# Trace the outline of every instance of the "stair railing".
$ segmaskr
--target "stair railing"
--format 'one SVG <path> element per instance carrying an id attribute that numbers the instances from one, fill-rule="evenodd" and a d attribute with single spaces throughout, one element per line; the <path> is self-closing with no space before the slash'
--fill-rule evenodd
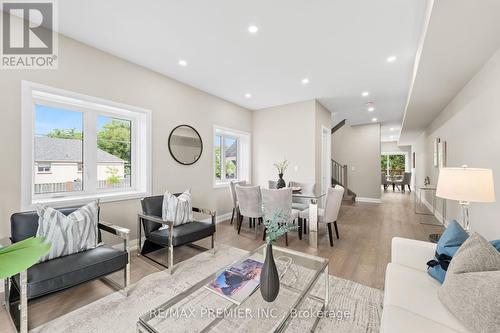
<path id="1" fill-rule="evenodd" d="M 347 165 L 343 165 L 332 159 L 331 162 L 331 172 L 333 185 L 334 185 L 338 184 L 342 186 L 346 189 L 344 192 L 344 197 L 346 197 L 348 192 L 347 190 L 348 188 L 348 170 Z"/>

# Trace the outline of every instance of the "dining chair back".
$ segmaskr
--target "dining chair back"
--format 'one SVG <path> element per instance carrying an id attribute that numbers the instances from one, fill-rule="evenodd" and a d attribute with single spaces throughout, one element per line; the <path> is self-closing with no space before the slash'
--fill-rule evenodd
<path id="1" fill-rule="evenodd" d="M 381 185 L 387 185 L 388 183 L 387 176 L 385 172 L 381 172 Z"/>
<path id="2" fill-rule="evenodd" d="M 384 189 L 384 191 L 386 191 L 388 186 L 390 185 L 388 180 L 387 178 L 387 174 L 385 172 L 381 172 L 381 184 L 383 185 Z"/>
<path id="3" fill-rule="evenodd" d="M 321 222 L 329 223 L 334 222 L 337 220 L 344 192 L 344 188 L 339 185 L 335 185 L 337 186 L 328 188 L 325 205 L 323 219 L 320 219 Z"/>
<path id="4" fill-rule="evenodd" d="M 270 220 L 276 212 L 280 212 L 284 218 L 286 223 L 293 221 L 299 217 L 299 211 L 292 209 L 292 189 L 288 187 L 289 188 L 275 189 L 262 189 L 262 198 L 264 217 L 265 220 Z M 288 247 L 288 232 L 285 232 L 285 243 Z M 263 241 L 265 238 L 265 230 L 263 236 Z M 299 233 L 301 232 L 299 229 Z"/>
<path id="5" fill-rule="evenodd" d="M 240 186 L 244 186 L 248 183 L 244 180 L 240 181 L 231 181 L 230 184 L 230 190 L 233 207 L 233 209 L 237 207 L 238 203 L 236 195 L 235 187 L 238 185 Z"/>
<path id="6" fill-rule="evenodd" d="M 271 189 L 277 189 L 277 181 L 269 180 L 268 183 L 268 188 Z"/>
<path id="7" fill-rule="evenodd" d="M 238 185 L 243 186 L 247 185 L 247 182 L 243 180 L 244 181 L 231 181 L 229 186 L 230 190 L 231 197 L 233 206 L 231 220 L 230 219 L 230 224 L 232 224 L 237 210 L 238 204 L 237 198 L 236 195 L 235 186 Z"/>
<path id="8" fill-rule="evenodd" d="M 272 218 L 273 214 L 277 212 L 281 212 L 287 219 L 291 219 L 292 211 L 292 188 L 283 188 L 281 189 L 262 189 L 262 202 L 263 206 L 264 218 L 268 220 Z"/>
<path id="9" fill-rule="evenodd" d="M 412 173 L 410 172 L 405 172 L 402 180 L 401 185 L 403 192 L 405 191 L 405 186 L 407 186 L 409 191 L 411 192 L 411 183 Z"/>
<path id="10" fill-rule="evenodd" d="M 238 203 L 240 215 L 251 218 L 257 218 L 262 217 L 262 201 L 261 190 L 260 186 L 246 186 L 236 185 L 235 190 L 236 196 Z"/>
<path id="11" fill-rule="evenodd" d="M 405 172 L 403 177 L 402 184 L 405 185 L 409 185 L 411 183 L 411 179 L 412 173 L 410 172 Z"/>

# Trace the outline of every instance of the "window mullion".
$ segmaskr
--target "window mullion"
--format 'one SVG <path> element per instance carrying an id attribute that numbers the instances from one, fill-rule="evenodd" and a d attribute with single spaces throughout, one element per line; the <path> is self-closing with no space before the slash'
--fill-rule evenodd
<path id="1" fill-rule="evenodd" d="M 241 166 L 240 159 L 240 138 L 236 138 L 236 150 L 237 148 L 236 155 L 236 172 L 235 179 L 236 181 L 240 180 L 240 164 Z"/>
<path id="2" fill-rule="evenodd" d="M 225 140 L 225 136 L 223 135 L 221 135 L 221 164 L 220 162 L 221 168 L 221 181 L 226 181 L 225 164 L 225 143 L 224 145 Z"/>
<path id="3" fill-rule="evenodd" d="M 84 117 L 83 149 L 83 161 L 84 191 L 87 193 L 97 193 L 97 135 L 96 131 L 97 125 L 97 114 L 93 112 L 84 112 Z"/>

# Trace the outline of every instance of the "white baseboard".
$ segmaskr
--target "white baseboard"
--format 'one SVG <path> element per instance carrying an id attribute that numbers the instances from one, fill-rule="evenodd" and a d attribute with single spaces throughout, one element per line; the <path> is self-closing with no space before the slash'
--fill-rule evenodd
<path id="1" fill-rule="evenodd" d="M 232 212 L 229 212 L 224 214 L 218 215 L 216 217 L 216 223 L 219 223 L 226 220 L 230 219 L 232 215 Z M 211 218 L 206 218 L 202 220 L 200 221 L 202 222 L 211 222 Z"/>
<path id="2" fill-rule="evenodd" d="M 356 197 L 355 201 L 357 202 L 374 203 L 382 203 L 382 200 L 379 198 L 361 197 L 356 196 Z"/>
<path id="3" fill-rule="evenodd" d="M 448 225 L 447 221 L 445 221 L 442 215 L 437 209 L 437 206 L 436 209 L 434 216 L 444 227 L 447 227 Z M 427 208 L 431 212 L 433 211 L 433 207 L 431 203 L 430 203 L 424 198 L 422 198 L 422 202 Z"/>
<path id="4" fill-rule="evenodd" d="M 138 247 L 138 240 L 135 238 L 129 241 L 129 250 L 132 254 L 132 251 L 136 251 Z M 123 250 L 123 242 L 122 242 L 112 245 L 112 247 L 119 250 Z M 146 239 L 145 237 L 142 237 L 142 242 L 141 242 L 143 245 Z M 132 239 L 132 236 L 131 237 Z"/>

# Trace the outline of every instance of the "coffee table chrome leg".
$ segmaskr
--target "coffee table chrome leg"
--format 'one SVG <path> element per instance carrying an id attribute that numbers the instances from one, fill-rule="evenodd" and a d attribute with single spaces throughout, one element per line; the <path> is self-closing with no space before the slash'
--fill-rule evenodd
<path id="1" fill-rule="evenodd" d="M 28 333 L 28 309 L 27 286 L 27 271 L 22 271 L 24 272 L 20 272 L 20 301 L 18 306 L 19 308 L 19 313 L 20 333 Z"/>
<path id="2" fill-rule="evenodd" d="M 324 275 L 325 273 L 325 293 L 324 306 L 324 310 L 326 311 L 328 307 L 329 303 L 330 285 L 329 287 L 329 265 L 326 265 Z"/>

